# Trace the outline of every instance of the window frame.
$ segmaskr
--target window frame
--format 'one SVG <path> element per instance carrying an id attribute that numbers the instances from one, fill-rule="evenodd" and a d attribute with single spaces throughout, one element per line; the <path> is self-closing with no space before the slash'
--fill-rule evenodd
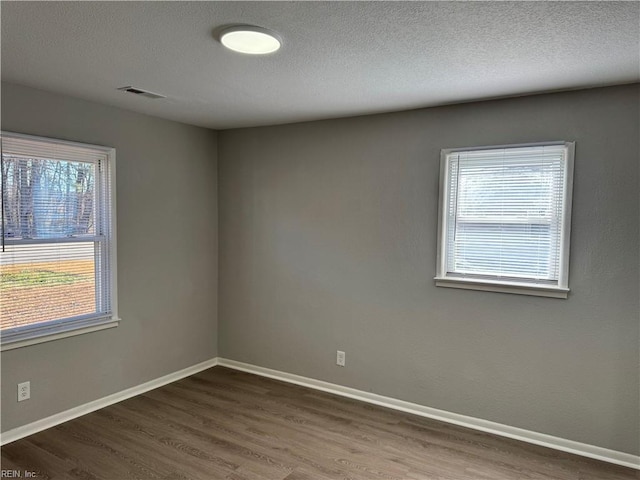
<path id="1" fill-rule="evenodd" d="M 106 241 L 100 246 L 106 256 L 105 266 L 99 271 L 100 282 L 108 282 L 110 302 L 110 314 L 93 314 L 46 321 L 0 331 L 0 351 L 4 351 L 106 329 L 118 326 L 120 319 L 118 315 L 117 272 L 116 170 L 116 150 L 112 147 L 70 141 L 47 137 L 12 132 L 2 130 L 0 134 L 2 138 L 6 137 L 88 149 L 104 154 L 104 161 L 95 161 L 97 173 L 99 171 L 100 181 L 96 183 L 96 198 L 106 213 L 106 232 L 97 232 L 91 239 L 83 238 L 59 240 L 53 239 L 39 241 L 38 239 L 4 239 L 5 245 L 18 245 L 84 242 L 99 242 L 96 238 L 106 234 Z M 96 291 L 96 302 L 100 302 L 100 292 Z M 93 261 L 97 268 L 97 260 Z M 104 206 L 105 201 L 108 205 Z"/>
<path id="2" fill-rule="evenodd" d="M 570 290 L 568 285 L 572 202 L 575 147 L 575 142 L 563 141 L 545 142 L 442 149 L 440 161 L 439 196 L 436 269 L 435 286 L 443 287 L 558 298 L 566 299 Z M 447 245 L 449 194 L 449 161 L 451 154 L 462 152 L 476 152 L 486 150 L 550 146 L 565 146 L 564 183 L 563 188 L 561 230 L 559 246 L 559 273 L 557 283 L 531 281 L 525 278 L 510 278 L 487 275 L 483 276 L 460 276 L 447 272 Z"/>

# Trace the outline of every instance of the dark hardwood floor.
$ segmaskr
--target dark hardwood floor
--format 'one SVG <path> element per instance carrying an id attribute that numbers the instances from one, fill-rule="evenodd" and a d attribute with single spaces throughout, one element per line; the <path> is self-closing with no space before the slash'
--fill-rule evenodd
<path id="1" fill-rule="evenodd" d="M 419 480 L 509 480 L 528 479 L 561 480 L 616 480 L 640 478 L 637 471 L 374 406 L 301 387 L 219 367 L 201 373 L 4 446 L 1 452 L 3 469 L 37 472 L 38 478 L 101 480 L 140 479 L 184 480 L 188 479 L 265 480 L 373 480 L 382 479 Z"/>

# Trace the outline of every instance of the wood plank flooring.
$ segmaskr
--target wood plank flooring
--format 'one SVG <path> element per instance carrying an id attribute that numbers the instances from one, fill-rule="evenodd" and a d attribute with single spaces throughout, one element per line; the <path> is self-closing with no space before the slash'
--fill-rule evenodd
<path id="1" fill-rule="evenodd" d="M 173 480 L 393 480 L 623 480 L 640 478 L 637 471 L 463 428 L 220 367 L 215 367 L 188 378 L 1 447 L 2 469 L 36 472 L 38 478 L 100 480 L 148 479 Z"/>

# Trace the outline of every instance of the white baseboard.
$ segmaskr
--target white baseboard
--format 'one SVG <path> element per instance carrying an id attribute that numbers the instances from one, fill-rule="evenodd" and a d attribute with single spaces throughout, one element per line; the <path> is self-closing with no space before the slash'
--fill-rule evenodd
<path id="1" fill-rule="evenodd" d="M 59 413 L 23 426 L 12 429 L 0 434 L 0 445 L 6 444 L 55 426 L 100 409 L 173 382 L 197 373 L 217 365 L 218 361 L 217 357 L 161 377 L 90 402 Z"/>
<path id="2" fill-rule="evenodd" d="M 270 369 L 223 358 L 218 358 L 218 365 L 274 379 L 307 387 L 393 409 L 453 424 L 558 450 L 615 464 L 640 470 L 640 457 L 630 454 L 523 429 L 477 418 L 428 407 L 376 394 L 280 371 Z"/>
<path id="3" fill-rule="evenodd" d="M 181 379 L 218 365 L 315 389 L 385 407 L 473 429 L 603 461 L 640 470 L 640 456 L 633 455 L 545 434 L 429 407 L 314 379 L 222 358 L 213 358 L 206 361 L 150 381 L 20 427 L 5 432 L 0 435 L 0 446 L 12 442 L 100 409 Z"/>

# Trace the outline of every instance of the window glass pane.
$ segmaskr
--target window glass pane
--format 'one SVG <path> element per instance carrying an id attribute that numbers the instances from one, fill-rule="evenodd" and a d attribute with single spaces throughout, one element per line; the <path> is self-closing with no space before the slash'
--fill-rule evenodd
<path id="1" fill-rule="evenodd" d="M 3 155 L 3 178 L 4 228 L 5 238 L 49 238 L 88 235 L 95 235 L 95 163 L 53 160 L 12 155 Z"/>
<path id="2" fill-rule="evenodd" d="M 553 271 L 553 263 L 550 257 L 551 247 L 551 230 L 549 225 L 517 225 L 495 224 L 458 223 L 457 236 L 454 255 L 455 259 L 454 271 L 460 273 L 469 273 L 483 275 L 494 275 L 531 278 L 551 279 Z"/>
<path id="3" fill-rule="evenodd" d="M 560 250 L 564 185 L 565 145 L 551 145 L 536 147 L 522 147 L 450 153 L 447 173 L 449 194 L 447 210 L 448 215 L 446 268 L 448 273 L 463 275 L 474 275 L 557 281 L 559 277 Z"/>
<path id="4" fill-rule="evenodd" d="M 460 162 L 460 196 L 458 200 L 458 215 L 463 216 L 476 216 L 488 218 L 497 217 L 508 217 L 512 220 L 532 218 L 552 218 L 556 213 L 556 207 L 559 199 L 554 194 L 555 179 L 558 174 L 559 164 L 552 165 L 536 164 L 514 164 L 480 168 L 474 165 L 472 161 Z"/>
<path id="5" fill-rule="evenodd" d="M 0 330 L 94 313 L 96 312 L 96 279 L 94 263 L 95 242 L 75 242 L 71 243 L 31 245 L 7 245 L 0 258 Z"/>
<path id="6" fill-rule="evenodd" d="M 111 171 L 115 166 L 115 151 L 109 148 L 40 137 L 2 132 L 2 247 L 0 251 L 0 326 L 2 348 L 17 348 L 35 342 L 44 341 L 72 332 L 112 322 L 116 314 L 112 296 L 113 280 L 111 269 L 115 259 L 115 245 L 111 240 L 113 214 L 111 194 L 113 188 Z"/>

